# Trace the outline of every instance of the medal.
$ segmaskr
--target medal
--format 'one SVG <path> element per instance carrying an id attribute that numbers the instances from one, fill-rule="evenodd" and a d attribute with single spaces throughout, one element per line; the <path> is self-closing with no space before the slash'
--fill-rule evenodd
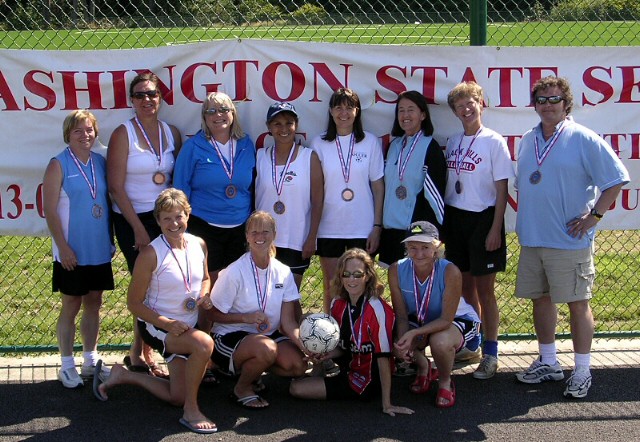
<path id="1" fill-rule="evenodd" d="M 80 162 L 76 156 L 73 152 L 70 147 L 66 147 L 69 153 L 80 173 L 84 179 L 89 189 L 91 197 L 94 201 L 91 210 L 92 216 L 97 219 L 101 218 L 103 211 L 102 207 L 95 202 L 97 195 L 97 184 L 94 167 L 91 155 L 91 152 L 89 155 L 89 159 L 87 165 L 89 165 L 91 169 L 92 178 L 92 182 L 90 182 L 88 177 L 84 170 L 81 166 Z"/>
<path id="2" fill-rule="evenodd" d="M 456 151 L 455 164 L 455 172 L 458 178 L 455 184 L 455 190 L 457 194 L 462 194 L 462 184 L 460 181 L 460 177 L 462 166 L 466 157 L 468 156 L 471 151 L 472 146 L 483 129 L 481 125 L 478 130 L 474 135 L 469 145 L 466 149 L 464 155 L 461 156 L 461 146 L 465 136 L 464 131 Z"/>
<path id="3" fill-rule="evenodd" d="M 266 321 L 258 324 L 256 328 L 260 333 L 264 333 L 269 327 L 269 325 L 267 321 Z"/>
<path id="4" fill-rule="evenodd" d="M 227 198 L 232 199 L 236 197 L 237 193 L 237 189 L 235 185 L 231 184 L 229 184 L 225 189 L 225 194 Z"/>
<path id="5" fill-rule="evenodd" d="M 534 144 L 536 160 L 538 167 L 538 169 L 531 174 L 529 178 L 530 183 L 534 185 L 538 184 L 541 180 L 542 175 L 540 169 L 543 163 L 558 140 L 560 135 L 565 127 L 565 122 L 568 120 L 564 119 L 553 135 L 545 144 L 540 150 L 538 140 L 537 134 L 534 138 Z"/>
<path id="6" fill-rule="evenodd" d="M 232 181 L 234 170 L 235 145 L 233 137 L 229 140 L 230 146 L 230 158 L 229 163 L 222 154 L 219 147 L 217 141 L 212 137 L 210 137 L 209 142 L 214 148 L 222 165 L 224 170 L 230 181 Z M 237 193 L 237 189 L 235 185 L 229 184 L 225 189 L 225 194 L 227 198 L 232 199 L 236 197 Z"/>
<path id="7" fill-rule="evenodd" d="M 285 211 L 285 206 L 283 202 L 279 201 L 278 201 L 273 205 L 273 209 L 276 214 L 283 214 Z"/>
<path id="8" fill-rule="evenodd" d="M 535 170 L 530 176 L 529 179 L 530 183 L 534 185 L 538 184 L 541 180 L 542 175 L 540 171 L 539 170 Z"/>
<path id="9" fill-rule="evenodd" d="M 277 178 L 276 153 L 276 148 L 274 145 L 271 149 L 272 178 L 272 182 L 275 188 L 278 200 L 273 204 L 273 209 L 276 214 L 283 214 L 285 211 L 285 204 L 279 199 L 283 190 L 283 185 L 295 151 L 296 147 L 294 143 L 290 150 L 288 157 L 278 180 Z"/>
<path id="10" fill-rule="evenodd" d="M 406 134 L 403 138 L 402 145 L 397 160 L 399 181 L 402 183 L 403 178 L 410 158 L 416 146 L 422 135 L 421 129 L 415 136 L 403 161 L 402 155 L 406 146 L 408 138 Z M 398 199 L 403 200 L 407 198 L 408 194 L 407 188 L 401 184 L 396 188 L 395 194 Z"/>
<path id="11" fill-rule="evenodd" d="M 340 137 L 338 135 L 335 140 L 339 159 L 340 161 L 343 177 L 346 185 L 348 186 L 350 174 L 351 163 L 353 155 L 355 144 L 355 138 L 353 133 L 351 133 L 348 152 L 347 155 L 347 160 L 345 161 L 340 141 Z M 348 202 L 354 199 L 354 192 L 350 188 L 346 187 L 342 192 L 341 196 L 344 201 Z"/>
<path id="12" fill-rule="evenodd" d="M 165 174 L 159 171 L 156 171 L 153 176 L 152 179 L 152 180 L 155 184 L 160 185 L 164 184 L 166 180 L 166 178 Z"/>
<path id="13" fill-rule="evenodd" d="M 197 307 L 197 298 L 191 294 L 191 272 L 189 259 L 187 242 L 183 239 L 186 268 L 186 273 L 183 269 L 178 258 L 173 249 L 163 234 L 160 236 L 175 260 L 180 270 L 186 291 L 186 297 L 183 303 L 184 310 L 188 312 L 193 312 Z"/>
<path id="14" fill-rule="evenodd" d="M 352 201 L 354 198 L 354 194 L 353 190 L 349 188 L 345 188 L 342 192 L 342 194 L 341 195 L 343 200 L 347 202 Z"/>
<path id="15" fill-rule="evenodd" d="M 257 299 L 260 310 L 265 314 L 269 296 L 269 289 L 271 277 L 271 270 L 270 263 L 266 270 L 265 286 L 263 291 L 260 281 L 260 277 L 257 266 L 250 255 L 250 263 L 252 268 Z M 269 323 L 266 318 L 264 321 L 256 325 L 257 330 L 261 333 L 266 331 L 269 327 Z"/>
<path id="16" fill-rule="evenodd" d="M 188 296 L 185 300 L 183 304 L 184 309 L 189 312 L 191 312 L 195 310 L 197 306 L 197 301 L 194 297 Z"/>
<path id="17" fill-rule="evenodd" d="M 92 216 L 97 219 L 100 219 L 102 216 L 104 211 L 101 205 L 94 203 L 92 207 Z"/>
<path id="18" fill-rule="evenodd" d="M 140 122 L 137 116 L 134 117 L 135 121 L 146 142 L 148 146 L 150 151 L 154 154 L 156 158 L 158 171 L 153 174 L 152 179 L 153 183 L 160 185 L 164 184 L 166 180 L 166 176 L 161 172 L 163 160 L 163 152 L 164 148 L 163 143 L 163 135 L 162 128 L 160 122 L 158 122 L 159 142 L 159 150 L 156 152 L 146 131 Z"/>

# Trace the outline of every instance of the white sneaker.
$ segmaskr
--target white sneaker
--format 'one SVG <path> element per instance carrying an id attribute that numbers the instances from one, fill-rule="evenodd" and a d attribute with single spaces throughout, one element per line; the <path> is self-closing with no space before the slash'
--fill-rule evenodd
<path id="1" fill-rule="evenodd" d="M 58 378 L 61 382 L 65 388 L 74 389 L 82 387 L 84 383 L 82 379 L 79 375 L 75 367 L 64 370 L 61 369 L 58 373 Z"/>
<path id="2" fill-rule="evenodd" d="M 552 365 L 542 363 L 539 358 L 534 361 L 527 370 L 517 373 L 516 377 L 518 381 L 529 384 L 537 384 L 546 381 L 559 381 L 565 379 L 560 365 L 556 360 L 556 363 Z"/>
<path id="3" fill-rule="evenodd" d="M 498 366 L 498 358 L 492 355 L 487 355 L 485 354 L 477 368 L 473 374 L 474 379 L 481 379 L 483 380 L 492 378 L 495 374 L 497 370 Z"/>
<path id="4" fill-rule="evenodd" d="M 477 363 L 481 361 L 482 355 L 480 347 L 473 351 L 465 347 L 464 347 L 455 354 L 454 364 L 452 368 L 454 370 L 459 369 L 468 365 Z"/>
<path id="5" fill-rule="evenodd" d="M 88 366 L 82 365 L 80 375 L 83 378 L 93 378 L 95 371 L 95 366 Z M 111 368 L 103 364 L 101 368 L 100 376 L 100 380 L 104 382 L 108 378 L 110 374 Z"/>
<path id="6" fill-rule="evenodd" d="M 574 370 L 571 375 L 567 381 L 567 385 L 565 390 L 563 394 L 565 398 L 582 398 L 586 397 L 589 389 L 592 383 L 592 377 L 590 371 L 586 370 L 577 372 Z"/>

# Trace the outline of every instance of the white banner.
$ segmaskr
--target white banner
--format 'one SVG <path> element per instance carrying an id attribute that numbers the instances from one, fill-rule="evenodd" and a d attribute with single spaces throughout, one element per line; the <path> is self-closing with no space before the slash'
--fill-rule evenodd
<path id="1" fill-rule="evenodd" d="M 237 40 L 148 49 L 98 51 L 50 51 L 0 50 L 0 132 L 3 136 L 0 146 L 0 235 L 37 235 L 48 234 L 42 214 L 40 185 L 47 162 L 65 147 L 62 138 L 62 121 L 75 108 L 87 108 L 97 116 L 100 128 L 99 141 L 106 146 L 113 129 L 133 115 L 128 97 L 128 84 L 137 73 L 150 70 L 159 76 L 165 101 L 160 114 L 162 119 L 178 127 L 185 139 L 199 130 L 201 103 L 208 92 L 218 90 L 229 94 L 237 104 L 242 125 L 260 148 L 268 142 L 265 123 L 267 107 L 275 101 L 291 101 L 300 115 L 300 137 L 309 140 L 327 127 L 328 100 L 333 90 L 339 87 L 352 87 L 362 99 L 364 128 L 380 137 L 387 148 L 397 94 L 405 90 L 419 90 L 428 98 L 437 141 L 444 146 L 448 137 L 462 129 L 446 102 L 447 92 L 462 80 L 476 80 L 485 90 L 487 106 L 482 123 L 504 135 L 514 158 L 520 136 L 540 121 L 529 103 L 529 91 L 535 80 L 550 74 L 567 77 L 571 82 L 575 100 L 573 115 L 575 120 L 598 132 L 612 145 L 629 170 L 632 178 L 600 225 L 603 229 L 639 229 L 640 225 L 638 214 L 640 157 L 640 51 L 632 47 L 583 48 L 378 46 L 244 40 Z M 508 230 L 513 230 L 517 196 L 511 187 L 507 219 Z"/>

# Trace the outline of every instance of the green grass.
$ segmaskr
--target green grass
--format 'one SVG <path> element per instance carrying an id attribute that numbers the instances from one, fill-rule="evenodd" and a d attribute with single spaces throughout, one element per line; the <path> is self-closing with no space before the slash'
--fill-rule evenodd
<path id="1" fill-rule="evenodd" d="M 18 237 L 0 237 L 0 335 L 0 352 L 9 351 L 11 347 L 26 348 L 56 346 L 56 323 L 59 310 L 59 295 L 51 292 L 51 267 L 50 240 L 46 238 Z M 597 242 L 596 258 L 597 276 L 592 305 L 596 319 L 596 331 L 602 333 L 640 331 L 640 307 L 637 297 L 640 284 L 640 231 L 614 231 L 600 233 Z M 501 315 L 501 336 L 533 333 L 531 303 L 514 298 L 515 279 L 519 249 L 515 234 L 508 234 L 508 266 L 506 272 L 498 275 L 496 289 Z M 129 279 L 122 256 L 118 253 L 114 262 L 116 290 L 104 294 L 100 343 L 115 346 L 127 345 L 131 340 L 132 319 L 126 308 L 126 289 Z M 320 311 L 322 307 L 322 274 L 315 256 L 311 267 L 305 276 L 302 287 L 303 309 L 308 312 Z M 558 332 L 568 333 L 567 306 L 561 306 Z M 379 274 L 386 286 L 386 272 L 380 268 Z M 388 288 L 385 293 L 386 299 L 390 299 Z"/>
<path id="2" fill-rule="evenodd" d="M 469 46 L 469 28 L 467 23 L 411 24 L 383 25 L 345 25 L 315 26 L 268 24 L 257 26 L 227 27 L 110 29 L 11 31 L 0 32 L 0 48 L 13 49 L 52 49 L 69 50 L 92 49 L 122 49 L 152 47 L 215 40 L 242 39 L 250 38 L 255 39 L 371 44 Z M 640 45 L 640 22 L 530 22 L 524 23 L 507 22 L 489 24 L 487 32 L 489 46 L 603 46 Z"/>

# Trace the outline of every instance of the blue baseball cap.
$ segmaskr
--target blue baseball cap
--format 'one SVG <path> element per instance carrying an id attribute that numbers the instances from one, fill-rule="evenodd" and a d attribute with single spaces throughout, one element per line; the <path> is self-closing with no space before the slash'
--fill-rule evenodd
<path id="1" fill-rule="evenodd" d="M 298 119 L 298 114 L 295 109 L 295 108 L 291 103 L 285 102 L 276 102 L 269 107 L 267 114 L 266 122 L 268 123 L 277 115 L 283 112 L 288 112 L 293 114 Z"/>

